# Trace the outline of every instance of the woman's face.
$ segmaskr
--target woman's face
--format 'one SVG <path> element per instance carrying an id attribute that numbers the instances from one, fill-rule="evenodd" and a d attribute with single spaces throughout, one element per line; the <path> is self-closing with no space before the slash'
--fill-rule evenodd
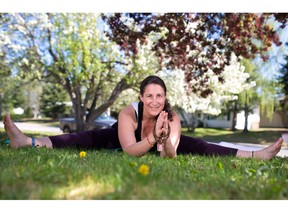
<path id="1" fill-rule="evenodd" d="M 144 95 L 140 95 L 140 98 L 144 105 L 143 110 L 144 108 L 144 114 L 146 115 L 155 117 L 156 116 L 164 109 L 166 97 L 164 90 L 160 85 L 156 84 L 151 84 L 147 85 L 143 94 Z"/>

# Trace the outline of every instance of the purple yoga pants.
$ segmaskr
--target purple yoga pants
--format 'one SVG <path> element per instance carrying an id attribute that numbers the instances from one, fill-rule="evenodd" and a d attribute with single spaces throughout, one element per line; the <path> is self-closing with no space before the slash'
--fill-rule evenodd
<path id="1" fill-rule="evenodd" d="M 98 130 L 92 131 L 86 131 L 78 133 L 58 135 L 49 137 L 52 142 L 53 148 L 64 148 L 71 147 L 81 149 L 116 149 L 121 148 L 118 137 L 117 129 L 113 128 L 109 128 L 107 129 Z M 233 148 L 225 147 L 213 144 L 210 144 L 205 141 L 201 139 L 195 138 L 189 136 L 181 135 L 179 145 L 177 150 L 177 154 L 187 154 L 210 155 L 228 155 L 235 156 L 238 150 Z"/>

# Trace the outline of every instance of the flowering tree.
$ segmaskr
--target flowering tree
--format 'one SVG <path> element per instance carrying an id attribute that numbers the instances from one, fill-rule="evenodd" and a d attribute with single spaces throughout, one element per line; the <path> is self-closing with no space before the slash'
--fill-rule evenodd
<path id="1" fill-rule="evenodd" d="M 169 98 L 173 106 L 181 107 L 186 113 L 190 113 L 193 120 L 193 116 L 198 110 L 206 114 L 217 115 L 221 113 L 221 109 L 223 109 L 223 105 L 226 102 L 238 99 L 238 94 L 256 85 L 254 81 L 248 82 L 248 80 L 250 77 L 249 73 L 245 72 L 245 68 L 241 65 L 239 60 L 233 52 L 231 58 L 230 65 L 226 65 L 222 73 L 223 77 L 226 81 L 223 83 L 220 82 L 217 76 L 211 71 L 207 74 L 209 80 L 207 80 L 208 86 L 213 92 L 206 97 L 202 97 L 196 94 L 186 94 L 185 81 L 185 72 L 183 71 L 166 72 L 161 74 L 163 78 L 167 84 L 169 91 Z M 190 125 L 188 125 L 188 129 L 193 130 L 195 125 L 193 123 Z"/>
<path id="2" fill-rule="evenodd" d="M 153 59 L 148 59 L 149 51 L 149 42 L 144 46 L 138 47 L 139 53 L 133 55 L 133 58 L 129 56 L 123 56 L 118 47 L 118 45 L 108 40 L 106 36 L 101 33 L 101 27 L 99 27 L 99 16 L 96 14 L 39 14 L 5 14 L 6 20 L 1 26 L 0 38 L 2 42 L 1 47 L 4 56 L 10 67 L 19 77 L 28 79 L 49 80 L 58 83 L 64 87 L 68 93 L 72 102 L 77 122 L 77 131 L 88 129 L 96 117 L 107 110 L 113 103 L 122 91 L 136 85 L 141 80 L 148 74 L 157 70 L 157 64 L 153 64 Z"/>
<path id="3" fill-rule="evenodd" d="M 3 21 L 0 28 L 1 54 L 13 72 L 23 78 L 43 80 L 47 78 L 62 85 L 68 93 L 72 102 L 78 124 L 77 131 L 87 129 L 94 119 L 112 105 L 121 92 L 139 85 L 139 81 L 148 75 L 164 71 L 168 74 L 172 71 L 181 71 L 182 73 L 177 74 L 184 87 L 185 100 L 182 104 L 186 109 L 191 111 L 200 109 L 199 103 L 203 104 L 200 108 L 206 112 L 218 113 L 217 104 L 225 98 L 214 96 L 222 94 L 231 99 L 231 95 L 222 92 L 218 87 L 228 85 L 231 74 L 238 74 L 231 71 L 229 76 L 225 75 L 225 69 L 233 64 L 233 53 L 238 57 L 253 58 L 259 54 L 266 61 L 268 48 L 273 44 L 281 45 L 276 31 L 264 23 L 273 16 L 284 25 L 286 21 L 286 15 L 257 14 L 176 14 L 172 13 L 164 14 L 102 14 L 103 23 L 96 14 L 5 14 L 0 17 Z M 192 100 L 197 102 L 191 104 Z M 106 34 L 102 34 L 103 29 Z"/>
<path id="4" fill-rule="evenodd" d="M 201 97 L 196 94 L 186 94 L 185 83 L 185 72 L 179 71 L 173 74 L 173 79 L 171 73 L 167 73 L 165 78 L 164 78 L 170 87 L 171 101 L 172 105 L 177 105 L 183 108 L 187 113 L 193 113 L 197 111 L 201 111 L 208 114 L 217 115 L 221 113 L 222 104 L 226 101 L 233 100 L 237 99 L 237 95 L 244 90 L 248 89 L 256 85 L 254 81 L 247 83 L 247 79 L 249 78 L 249 73 L 245 73 L 245 68 L 241 65 L 234 53 L 231 57 L 230 65 L 225 66 L 222 75 L 226 82 L 222 84 L 220 80 L 219 82 L 218 76 L 214 74 L 211 70 L 208 71 L 207 86 L 214 91 L 205 98 Z"/>
<path id="5" fill-rule="evenodd" d="M 118 14 L 120 13 L 109 16 L 104 14 L 102 18 L 106 21 L 110 28 L 107 34 L 109 38 L 119 44 L 124 53 L 129 56 L 139 51 L 136 45 L 140 40 L 141 45 L 147 43 L 147 36 L 153 32 L 161 37 L 153 43 L 153 50 L 163 68 L 174 70 L 175 69 L 184 71 L 184 84 L 186 89 L 186 93 L 197 94 L 204 98 L 212 94 L 213 90 L 209 85 L 211 73 L 216 75 L 220 83 L 225 83 L 223 72 L 226 65 L 230 64 L 232 52 L 238 57 L 241 56 L 248 59 L 253 59 L 259 54 L 265 62 L 269 57 L 267 50 L 274 44 L 278 46 L 281 45 L 277 31 L 265 23 L 273 17 L 281 23 L 280 29 L 285 27 L 287 20 L 287 14 L 264 14 L 242 13 L 238 14 L 232 13 L 214 13 L 210 14 L 204 13 L 181 13 L 147 14 L 136 13 Z"/>

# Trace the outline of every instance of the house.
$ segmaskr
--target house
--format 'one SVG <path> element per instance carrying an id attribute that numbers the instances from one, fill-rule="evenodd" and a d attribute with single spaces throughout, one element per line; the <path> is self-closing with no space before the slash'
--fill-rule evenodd
<path id="1" fill-rule="evenodd" d="M 229 112 L 225 114 L 226 115 L 221 114 L 218 116 L 208 116 L 208 117 L 204 125 L 205 127 L 216 128 L 232 128 L 233 113 L 231 112 Z M 253 114 L 249 114 L 248 119 L 248 123 L 247 128 L 248 130 L 252 130 L 259 129 L 260 125 L 260 116 L 258 108 L 253 111 Z M 237 113 L 236 120 L 236 124 L 235 128 L 239 130 L 243 130 L 245 125 L 245 120 L 244 111 L 240 111 L 242 112 Z"/>
<path id="2" fill-rule="evenodd" d="M 275 111 L 271 120 L 269 120 L 267 116 L 260 113 L 259 108 L 253 110 L 253 114 L 249 114 L 248 118 L 248 122 L 247 129 L 250 130 L 256 130 L 260 128 L 270 127 L 273 128 L 283 128 L 288 127 L 288 111 L 285 117 L 283 114 L 283 112 Z M 197 113 L 194 117 L 195 118 L 194 122 L 197 122 L 196 127 L 202 126 L 208 128 L 232 128 L 233 112 L 228 112 L 226 113 L 222 113 L 218 116 L 206 115 L 201 113 Z M 242 112 L 237 113 L 236 120 L 236 124 L 235 128 L 239 130 L 243 130 L 245 125 L 245 120 L 244 111 L 240 111 Z M 193 123 L 192 122 L 191 114 L 184 113 L 186 114 L 184 116 L 183 113 L 179 116 L 184 127 L 185 121 L 189 124 Z"/>
<path id="3" fill-rule="evenodd" d="M 260 126 L 261 127 L 279 128 L 283 128 L 288 127 L 288 112 L 284 113 L 281 111 L 275 111 L 273 114 L 271 121 L 267 116 L 263 115 L 261 115 Z"/>

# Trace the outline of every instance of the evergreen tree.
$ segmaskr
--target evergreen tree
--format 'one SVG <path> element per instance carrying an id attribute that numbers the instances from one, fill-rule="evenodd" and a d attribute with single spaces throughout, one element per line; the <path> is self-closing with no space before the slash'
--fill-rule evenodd
<path id="1" fill-rule="evenodd" d="M 71 111 L 72 107 L 67 104 L 68 101 L 70 101 L 69 97 L 67 93 L 63 88 L 62 86 L 56 83 L 45 83 L 43 87 L 43 93 L 40 98 L 40 107 L 41 113 L 45 115 L 46 117 L 59 118 L 59 117 L 69 115 Z"/>

